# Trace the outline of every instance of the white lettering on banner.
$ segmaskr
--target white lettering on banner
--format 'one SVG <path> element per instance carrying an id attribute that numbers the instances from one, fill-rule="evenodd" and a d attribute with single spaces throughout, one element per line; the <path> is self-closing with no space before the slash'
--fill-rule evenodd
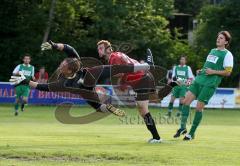
<path id="1" fill-rule="evenodd" d="M 235 97 L 236 93 L 234 88 L 217 88 L 217 90 L 215 94 L 213 95 L 208 104 L 207 106 L 206 104 L 206 108 L 236 108 Z M 170 100 L 171 94 L 170 94 L 161 101 L 161 107 L 168 107 L 169 102 Z M 174 103 L 174 107 L 178 107 L 179 101 L 177 98 Z M 197 102 L 197 100 L 196 99 L 193 103 L 192 101 L 191 107 L 194 107 L 195 109 Z M 219 91 L 221 92 L 218 92 Z"/>
<path id="2" fill-rule="evenodd" d="M 240 89 L 232 88 L 217 88 L 217 89 L 215 93 L 206 106 L 208 108 L 240 108 Z M 135 94 L 131 87 L 127 87 L 129 89 L 121 93 L 117 91 L 117 88 L 113 89 L 113 86 L 109 85 L 98 85 L 97 87 L 101 88 L 101 93 L 110 97 L 110 103 L 114 104 L 133 106 L 134 108 L 136 104 L 135 99 Z M 67 101 L 75 102 L 79 102 L 81 99 L 79 95 L 75 95 L 63 92 L 57 92 L 55 93 L 51 92 L 47 92 L 43 93 L 39 91 L 39 93 L 35 92 L 39 90 L 32 90 L 32 95 L 30 96 L 31 100 L 28 102 L 34 101 L 35 99 L 36 103 L 44 104 L 55 104 L 60 100 L 60 102 Z M 14 91 L 12 86 L 10 86 L 9 82 L 0 82 L 0 103 L 13 103 L 14 101 Z M 161 103 L 155 103 L 151 102 L 150 105 L 156 107 L 168 107 L 168 106 L 170 99 L 171 94 L 170 94 L 161 101 Z M 179 102 L 178 98 L 174 103 L 174 107 L 178 107 Z M 191 105 L 191 107 L 196 107 L 197 101 L 195 100 Z M 41 99 L 48 99 L 46 103 Z M 106 91 L 102 87 L 107 88 Z"/>
<path id="3" fill-rule="evenodd" d="M 207 60 L 209 62 L 216 64 L 219 58 L 217 56 L 213 55 L 209 54 L 211 55 L 208 55 Z"/>
<path id="4" fill-rule="evenodd" d="M 177 71 L 177 75 L 180 76 L 185 76 L 186 72 L 184 71 Z"/>

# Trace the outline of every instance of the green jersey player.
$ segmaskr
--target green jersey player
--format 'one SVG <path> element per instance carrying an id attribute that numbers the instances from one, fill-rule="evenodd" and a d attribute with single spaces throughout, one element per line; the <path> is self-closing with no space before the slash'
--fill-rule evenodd
<path id="1" fill-rule="evenodd" d="M 177 116 L 180 116 L 181 111 L 182 107 L 183 100 L 187 91 L 188 86 L 192 81 L 194 78 L 194 76 L 192 72 L 191 67 L 186 65 L 186 58 L 185 56 L 181 56 L 180 60 L 180 64 L 176 66 L 173 67 L 173 69 L 172 78 L 177 77 L 187 81 L 188 84 L 180 85 L 176 86 L 173 88 L 171 98 L 168 107 L 168 111 L 167 116 L 170 117 L 171 117 L 172 112 L 173 108 L 174 100 L 177 98 L 179 98 L 179 105 L 178 110 L 179 108 L 179 113 L 177 113 Z"/>
<path id="2" fill-rule="evenodd" d="M 186 94 L 185 98 L 183 102 L 181 121 L 181 125 L 174 137 L 175 138 L 179 137 L 182 134 L 186 134 L 183 140 L 191 140 L 195 137 L 195 132 L 200 123 L 202 119 L 202 113 L 205 106 L 213 95 L 216 89 L 220 85 L 221 81 L 224 76 L 230 76 L 233 66 L 233 56 L 230 51 L 226 49 L 229 45 L 231 38 L 231 34 L 227 31 L 222 31 L 217 34 L 216 44 L 217 48 L 211 50 L 202 69 L 197 72 L 198 74 L 193 83 L 189 88 L 188 92 Z M 196 111 L 192 125 L 189 133 L 187 135 L 186 125 L 189 114 L 190 105 L 194 99 L 197 99 Z"/>
<path id="3" fill-rule="evenodd" d="M 30 87 L 27 85 L 20 85 L 16 87 L 15 88 L 16 95 L 15 106 L 15 116 L 19 115 L 18 114 L 18 109 L 20 102 L 21 104 L 21 111 L 24 111 L 24 105 L 28 102 L 28 98 L 30 91 Z M 19 75 L 19 72 L 22 72 L 25 77 L 29 79 L 34 79 L 34 66 L 30 65 L 31 59 L 30 55 L 26 54 L 23 58 L 23 64 L 19 64 L 15 69 L 14 68 L 13 75 Z M 22 97 L 22 101 L 21 103 L 21 99 Z"/>

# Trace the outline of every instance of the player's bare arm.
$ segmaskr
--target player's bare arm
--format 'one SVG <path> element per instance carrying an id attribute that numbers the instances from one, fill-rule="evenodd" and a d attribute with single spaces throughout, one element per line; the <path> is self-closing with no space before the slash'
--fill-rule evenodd
<path id="1" fill-rule="evenodd" d="M 215 75 L 226 76 L 230 76 L 231 74 L 232 68 L 231 67 L 229 68 L 225 68 L 225 70 L 215 70 L 208 68 L 205 70 L 206 74 L 209 75 Z"/>

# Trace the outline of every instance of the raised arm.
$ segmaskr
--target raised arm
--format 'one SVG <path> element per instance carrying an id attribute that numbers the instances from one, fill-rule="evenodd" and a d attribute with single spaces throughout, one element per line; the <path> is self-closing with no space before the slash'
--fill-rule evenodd
<path id="1" fill-rule="evenodd" d="M 67 44 L 57 43 L 55 43 L 50 40 L 50 41 L 43 43 L 42 42 L 41 49 L 42 51 L 47 50 L 53 49 L 57 49 L 57 50 L 65 52 L 69 58 L 70 57 L 80 59 L 80 57 L 76 50 L 71 46 Z"/>

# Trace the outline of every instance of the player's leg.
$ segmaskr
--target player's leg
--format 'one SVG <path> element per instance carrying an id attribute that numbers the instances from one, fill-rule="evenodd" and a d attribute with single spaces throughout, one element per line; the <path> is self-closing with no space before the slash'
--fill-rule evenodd
<path id="1" fill-rule="evenodd" d="M 175 115 L 178 117 L 180 117 L 182 112 L 183 102 L 185 97 L 180 97 L 179 100 L 178 113 Z"/>
<path id="2" fill-rule="evenodd" d="M 136 81 L 131 83 L 131 85 L 133 89 L 136 93 L 137 95 L 136 100 L 139 113 L 142 117 L 148 129 L 151 133 L 152 134 L 152 138 L 149 141 L 149 143 L 158 143 L 162 141 L 159 135 L 153 118 L 150 112 L 148 107 L 150 94 L 153 93 L 154 93 L 154 80 L 152 75 L 150 74 L 152 73 L 147 73 L 146 75 L 139 80 Z"/>
<path id="3" fill-rule="evenodd" d="M 20 99 L 19 97 L 16 97 L 14 106 L 15 110 L 14 114 L 15 114 L 16 117 L 18 115 L 18 111 L 19 107 Z"/>
<path id="4" fill-rule="evenodd" d="M 87 71 L 84 78 L 84 85 L 88 87 L 91 87 L 96 85 L 99 80 L 103 80 L 108 79 L 115 75 L 123 73 L 130 73 L 143 70 L 145 71 L 149 69 L 150 66 L 147 64 L 138 64 L 136 65 L 106 65 L 93 67 L 87 70 Z"/>
<path id="5" fill-rule="evenodd" d="M 21 108 L 22 113 L 23 112 L 25 107 L 25 104 L 29 103 L 28 102 L 28 97 L 23 97 L 22 99 Z"/>
<path id="6" fill-rule="evenodd" d="M 159 135 L 156 127 L 155 122 L 151 114 L 148 109 L 148 106 L 149 100 L 142 100 L 144 101 L 139 100 L 137 101 L 135 102 L 137 102 L 137 106 L 139 113 L 142 117 L 143 118 L 147 128 L 151 133 L 152 135 L 152 139 L 149 140 L 149 143 L 157 143 L 161 142 L 161 139 Z"/>
<path id="7" fill-rule="evenodd" d="M 170 101 L 168 105 L 168 112 L 166 116 L 169 117 L 171 117 L 173 109 L 173 106 L 175 99 L 174 93 L 173 95 L 172 93 Z"/>
<path id="8" fill-rule="evenodd" d="M 197 103 L 196 110 L 194 118 L 191 129 L 190 130 L 189 134 L 186 134 L 183 140 L 192 140 L 194 138 L 195 134 L 195 132 L 200 123 L 202 119 L 202 114 L 205 104 L 204 102 L 198 101 Z"/>
<path id="9" fill-rule="evenodd" d="M 172 94 L 173 98 L 171 98 L 171 100 L 169 104 L 168 111 L 168 115 L 170 118 L 173 110 L 173 104 L 175 99 L 178 98 L 179 98 L 179 96 L 181 88 L 180 86 L 175 86 L 172 90 Z"/>
<path id="10" fill-rule="evenodd" d="M 78 91 L 82 98 L 86 100 L 88 104 L 92 107 L 97 111 L 100 112 L 105 112 L 103 113 L 109 112 L 114 114 L 118 116 L 125 116 L 125 112 L 124 111 L 117 108 L 116 108 L 110 104 L 105 104 L 101 102 L 98 95 L 95 90 L 95 88 L 91 87 L 92 88 L 87 87 L 83 87 L 80 91 L 79 89 Z"/>
<path id="11" fill-rule="evenodd" d="M 22 100 L 21 107 L 21 111 L 24 111 L 25 104 L 29 103 L 28 102 L 28 98 L 30 93 L 30 87 L 28 86 L 24 86 L 23 89 Z"/>
<path id="12" fill-rule="evenodd" d="M 201 122 L 203 114 L 203 110 L 205 106 L 213 95 L 216 89 L 217 88 L 209 87 L 202 87 L 201 91 L 197 99 L 198 99 L 197 106 L 196 105 L 196 110 L 194 118 L 189 134 L 187 134 L 184 138 L 184 140 L 190 140 L 194 138 L 195 136 L 195 132 Z"/>
<path id="13" fill-rule="evenodd" d="M 14 113 L 16 117 L 18 115 L 18 111 L 20 102 L 20 99 L 22 94 L 21 90 L 21 86 L 17 86 L 16 88 L 15 86 L 15 93 L 16 97 L 14 106 L 15 112 Z"/>
<path id="14" fill-rule="evenodd" d="M 184 99 L 187 91 L 187 87 L 183 86 L 182 86 L 179 93 L 179 105 L 178 109 L 179 111 L 176 116 L 179 117 L 180 117 L 180 116 L 182 112 L 182 108 Z"/>
<path id="15" fill-rule="evenodd" d="M 187 132 L 186 126 L 188 117 L 189 116 L 190 106 L 190 105 L 192 102 L 196 97 L 196 96 L 192 91 L 188 91 L 186 94 L 185 98 L 183 102 L 181 117 L 181 120 L 180 127 L 177 131 L 175 135 L 172 137 L 176 138 L 183 134 L 186 134 Z"/>

